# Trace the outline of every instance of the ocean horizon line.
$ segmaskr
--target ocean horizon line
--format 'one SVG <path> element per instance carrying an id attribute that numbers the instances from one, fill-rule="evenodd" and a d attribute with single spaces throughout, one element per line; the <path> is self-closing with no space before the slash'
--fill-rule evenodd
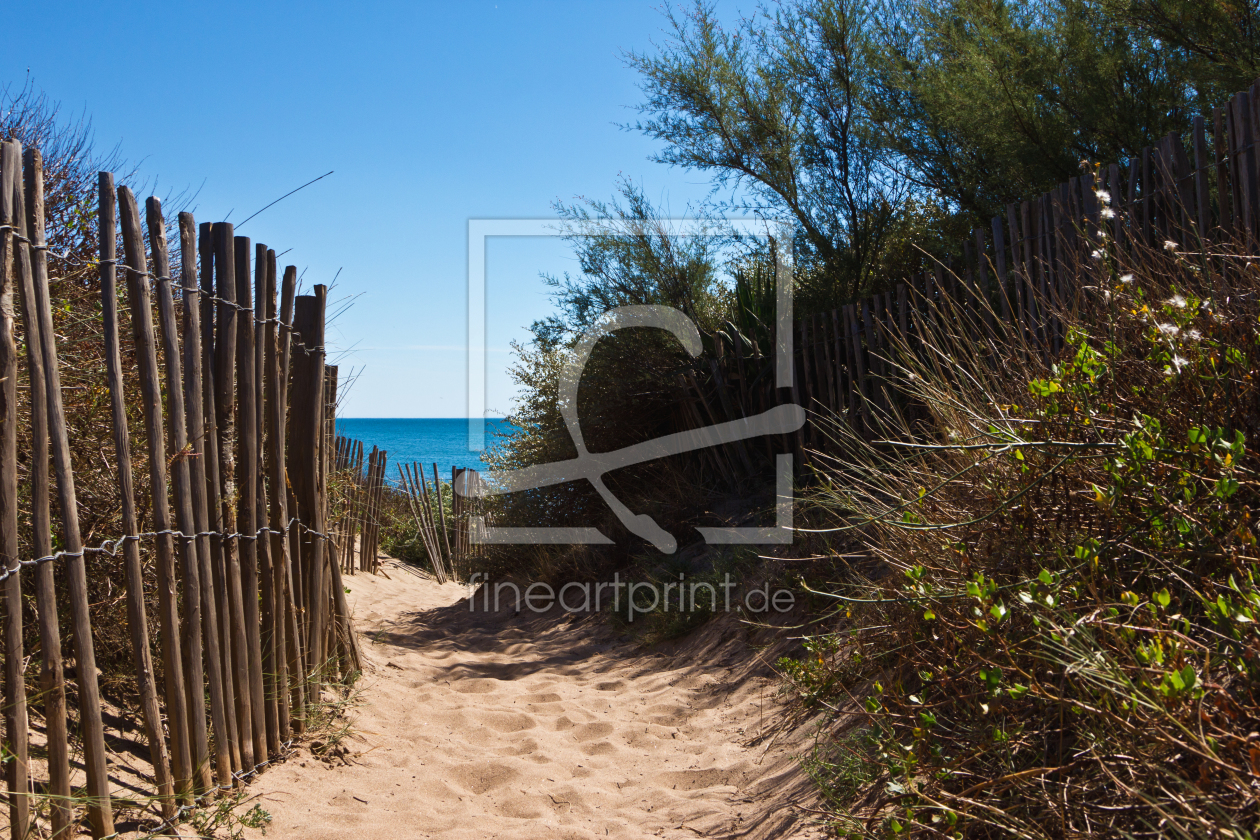
<path id="1" fill-rule="evenodd" d="M 427 416 L 423 417 L 413 416 L 349 416 L 337 415 L 336 420 L 458 420 L 467 421 L 478 418 L 461 417 L 459 416 L 451 417 L 441 417 Z M 482 419 L 488 421 L 506 421 L 510 418 L 504 417 L 487 417 Z"/>

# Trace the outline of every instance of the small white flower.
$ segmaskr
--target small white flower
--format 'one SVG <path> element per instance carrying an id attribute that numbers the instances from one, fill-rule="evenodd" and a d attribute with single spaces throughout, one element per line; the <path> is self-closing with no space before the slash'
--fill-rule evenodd
<path id="1" fill-rule="evenodd" d="M 1190 329 L 1186 334 L 1186 338 L 1192 341 L 1197 341 L 1202 338 L 1202 334 L 1196 329 Z"/>
<path id="2" fill-rule="evenodd" d="M 1097 198 L 1104 204 L 1110 204 L 1111 200 L 1111 196 L 1109 192 L 1103 189 L 1095 190 Z"/>
<path id="3" fill-rule="evenodd" d="M 1101 260 L 1105 254 L 1100 250 L 1094 250 L 1091 254 L 1091 258 L 1095 260 Z"/>
<path id="4" fill-rule="evenodd" d="M 1188 360 L 1178 355 L 1175 355 L 1172 360 L 1172 365 L 1176 371 L 1180 372 L 1180 370 L 1188 364 Z"/>
<path id="5" fill-rule="evenodd" d="M 1176 252 L 1178 245 L 1175 241 L 1169 240 L 1165 240 L 1163 244 L 1164 249 L 1172 252 Z"/>
<path id="6" fill-rule="evenodd" d="M 1157 328 L 1161 334 L 1168 336 L 1175 336 L 1180 332 L 1180 328 L 1173 324 L 1157 324 Z"/>
<path id="7" fill-rule="evenodd" d="M 1185 298 L 1179 295 L 1176 295 L 1165 301 L 1166 305 L 1179 309 L 1184 309 L 1187 304 Z"/>
<path id="8" fill-rule="evenodd" d="M 1121 283 L 1125 285 L 1131 285 L 1134 280 L 1134 275 L 1130 273 L 1123 275 L 1119 278 Z"/>
<path id="9" fill-rule="evenodd" d="M 1100 212 L 1103 219 L 1113 219 L 1116 215 L 1115 211 L 1108 207 L 1104 207 Z"/>

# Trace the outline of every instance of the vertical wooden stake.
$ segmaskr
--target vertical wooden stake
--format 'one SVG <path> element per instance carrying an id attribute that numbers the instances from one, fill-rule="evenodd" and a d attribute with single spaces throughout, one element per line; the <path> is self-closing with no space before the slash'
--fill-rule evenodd
<path id="1" fill-rule="evenodd" d="M 270 421 L 270 413 L 274 411 L 278 376 L 271 375 L 271 368 L 275 363 L 275 252 L 260 244 L 257 248 L 255 260 L 256 311 L 256 349 L 259 420 L 258 437 L 263 442 L 259 475 L 258 524 L 280 532 L 284 525 L 271 520 L 277 496 L 284 496 L 283 478 L 275 473 L 275 465 L 283 462 L 282 435 L 278 436 Z M 277 656 L 277 641 L 282 638 L 282 623 L 276 621 L 278 605 L 277 592 L 282 590 L 282 579 L 275 574 L 280 558 L 276 539 L 280 534 L 273 533 L 259 538 L 258 544 L 262 623 L 262 670 L 264 679 L 265 715 L 268 754 L 278 754 L 289 725 L 286 681 L 284 677 L 283 656 Z M 263 479 L 271 486 L 269 493 Z"/>
<path id="2" fill-rule="evenodd" d="M 1231 203 L 1228 199 L 1231 194 L 1229 179 L 1229 163 L 1227 130 L 1223 108 L 1213 107 L 1213 141 L 1216 175 L 1218 207 L 1218 226 L 1227 232 L 1232 226 Z"/>
<path id="3" fill-rule="evenodd" d="M 452 578 L 458 580 L 459 571 L 456 565 L 456 558 L 452 552 L 443 501 L 442 486 L 437 468 L 437 464 L 433 462 L 433 477 L 438 509 L 438 517 L 441 527 L 443 540 L 448 560 L 448 569 Z"/>
<path id="4" fill-rule="evenodd" d="M 51 442 L 66 556 L 63 562 L 71 609 L 72 637 L 76 662 L 76 680 L 79 690 L 80 715 L 85 766 L 87 773 L 88 812 L 94 838 L 101 838 L 114 833 L 114 826 L 105 757 L 104 735 L 89 608 L 86 574 L 73 473 L 71 462 L 48 287 L 45 277 L 35 284 L 40 321 L 40 341 L 42 345 Z M 112 261 L 101 266 L 103 277 L 107 268 L 112 278 L 114 269 Z M 113 227 L 109 227 L 112 255 Z"/>
<path id="5" fill-rule="evenodd" d="M 43 358 L 37 288 L 48 288 L 42 157 L 37 149 L 29 149 L 24 153 L 26 225 L 22 232 L 30 238 L 33 261 L 32 272 L 23 278 L 22 311 L 29 374 L 32 434 L 31 501 L 34 552 L 39 558 L 53 555 L 49 498 L 49 441 L 47 387 Z M 41 563 L 35 570 L 36 607 L 41 649 L 40 691 L 43 697 L 49 772 L 50 816 L 53 839 L 68 836 L 71 823 L 68 739 L 63 661 L 55 590 L 54 563 Z"/>
<path id="6" fill-rule="evenodd" d="M 30 827 L 28 740 L 23 645 L 21 570 L 19 559 L 17 457 L 17 358 L 15 308 L 15 250 L 21 250 L 29 276 L 29 255 L 24 244 L 14 239 L 14 227 L 21 224 L 23 214 L 14 206 L 15 198 L 22 199 L 21 154 L 17 141 L 4 141 L 0 159 L 0 285 L 0 564 L 8 574 L 3 583 L 4 610 L 3 641 L 5 660 L 5 693 L 4 702 L 6 765 L 11 837 L 25 837 Z"/>
<path id="7" fill-rule="evenodd" d="M 231 634 L 232 620 L 228 594 L 227 569 L 227 541 L 221 536 L 225 533 L 223 485 L 220 474 L 220 449 L 216 401 L 218 356 L 216 340 L 214 277 L 216 256 L 215 225 L 204 223 L 199 228 L 199 244 L 201 272 L 201 310 L 203 369 L 203 409 L 205 421 L 205 468 L 207 480 L 208 511 L 213 534 L 210 538 L 214 607 L 217 617 L 219 660 L 215 665 L 220 671 L 225 703 L 225 729 L 220 733 L 227 742 L 232 772 L 243 770 L 236 712 L 236 686 L 233 667 Z"/>
<path id="8" fill-rule="evenodd" d="M 257 513 L 258 463 L 257 394 L 254 318 L 252 299 L 250 238 L 237 236 L 234 240 L 237 322 L 236 360 L 238 393 L 237 442 L 238 449 L 237 472 L 238 507 L 237 526 L 243 535 L 239 540 L 241 603 L 244 625 L 252 730 L 252 753 L 256 763 L 266 760 L 267 752 L 262 666 L 257 544 L 259 540 Z M 242 732 L 242 741 L 246 740 L 246 732 Z"/>
<path id="9" fill-rule="evenodd" d="M 184 791 L 191 783 L 191 754 L 187 715 L 187 701 L 181 648 L 174 561 L 174 541 L 168 532 L 172 529 L 166 470 L 166 434 L 149 284 L 149 277 L 138 205 L 129 188 L 121 186 L 118 191 L 132 329 L 139 371 L 143 415 L 147 441 L 152 512 L 156 546 L 156 562 L 166 707 L 176 788 Z"/>
<path id="10" fill-rule="evenodd" d="M 170 417 L 167 454 L 171 465 L 172 494 L 178 528 L 184 534 L 196 534 L 189 460 L 191 450 L 187 436 L 181 361 L 165 225 L 159 198 L 150 197 L 145 204 L 153 262 L 166 376 L 166 396 Z M 200 572 L 195 538 L 188 537 L 179 539 L 184 610 L 181 657 L 184 669 L 189 747 L 189 777 L 177 780 L 177 785 L 190 805 L 192 792 L 209 788 L 209 761 L 205 703 L 200 612 Z"/>
<path id="11" fill-rule="evenodd" d="M 222 530 L 230 534 L 238 531 L 236 502 L 239 490 L 236 477 L 235 369 L 238 313 L 236 307 L 236 266 L 232 224 L 216 223 L 213 227 L 215 255 L 214 262 L 215 286 L 218 303 L 215 349 L 215 404 L 218 444 Z M 252 771 L 258 759 L 253 750 L 249 650 L 246 634 L 239 539 L 231 539 L 225 543 L 226 577 L 229 613 L 226 634 L 230 640 L 239 754 L 244 772 Z"/>
<path id="12" fill-rule="evenodd" d="M 101 172 L 99 204 L 102 309 L 106 364 L 112 410 L 112 427 L 117 464 L 124 534 L 123 553 L 127 595 L 128 622 L 142 713 L 164 817 L 169 819 L 177 812 L 150 653 L 139 542 L 135 537 L 139 532 L 134 496 L 128 425 L 121 360 L 115 270 L 115 226 L 116 206 L 112 174 Z"/>
<path id="13" fill-rule="evenodd" d="M 209 688 L 211 725 L 215 734 L 215 777 L 219 785 L 230 785 L 232 768 L 221 663 L 218 622 L 213 584 L 210 537 L 205 534 L 210 528 L 206 466 L 207 457 L 205 419 L 203 399 L 203 355 L 201 345 L 201 302 L 197 279 L 196 227 L 192 213 L 182 212 L 179 216 L 183 302 L 183 382 L 188 444 L 191 448 L 190 469 L 190 496 L 196 534 L 197 579 L 200 596 L 200 615 L 205 666 L 204 673 Z M 195 618 L 186 612 L 185 621 L 192 622 Z M 203 783 L 209 784 L 203 770 Z"/>
<path id="14" fill-rule="evenodd" d="M 281 571 L 284 576 L 284 590 L 281 594 L 284 604 L 285 637 L 287 642 L 288 669 L 292 676 L 291 709 L 298 709 L 296 716 L 291 714 L 293 731 L 301 733 L 305 728 L 305 711 L 307 692 L 307 656 L 300 615 L 300 589 L 297 571 L 300 532 L 288 524 L 297 512 L 295 496 L 289 488 L 286 495 L 285 539 L 289 549 L 289 561 Z M 285 426 L 289 402 L 290 364 L 297 271 L 296 266 L 287 266 L 283 276 L 279 319 L 278 346 L 279 387 L 277 399 L 280 425 Z M 287 450 L 282 445 L 276 452 L 283 453 Z M 287 480 L 284 487 L 291 488 L 291 483 Z M 297 457 L 290 446 L 287 451 Z"/>
<path id="15" fill-rule="evenodd" d="M 306 579 L 307 636 L 310 670 L 318 682 L 326 667 L 325 635 L 326 611 L 324 580 L 325 544 L 318 534 L 323 532 L 323 501 L 319 495 L 320 440 L 323 424 L 323 359 L 325 286 L 315 286 L 315 295 L 297 297 L 294 320 L 293 410 L 294 432 L 291 444 L 297 455 L 292 476 L 299 520 L 312 531 L 304 531 L 300 541 Z"/>

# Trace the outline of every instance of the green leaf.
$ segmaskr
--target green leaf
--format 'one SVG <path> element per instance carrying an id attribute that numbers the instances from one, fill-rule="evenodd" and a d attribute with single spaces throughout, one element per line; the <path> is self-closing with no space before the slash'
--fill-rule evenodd
<path id="1" fill-rule="evenodd" d="M 1237 480 L 1229 476 L 1222 476 L 1218 481 L 1214 490 L 1214 495 L 1222 499 L 1227 499 L 1233 496 L 1239 490 L 1239 484 Z"/>
<path id="2" fill-rule="evenodd" d="M 1043 397 L 1043 398 L 1062 391 L 1062 387 L 1057 381 L 1041 379 L 1036 379 L 1029 382 L 1029 390 L 1034 396 Z"/>
<path id="3" fill-rule="evenodd" d="M 1197 676 L 1193 666 L 1187 665 L 1180 671 L 1180 679 L 1183 684 L 1185 689 L 1193 688 L 1197 680 Z"/>
<path id="4" fill-rule="evenodd" d="M 1166 587 L 1155 594 L 1155 598 L 1158 604 L 1162 607 L 1167 608 L 1171 602 L 1171 597 Z"/>

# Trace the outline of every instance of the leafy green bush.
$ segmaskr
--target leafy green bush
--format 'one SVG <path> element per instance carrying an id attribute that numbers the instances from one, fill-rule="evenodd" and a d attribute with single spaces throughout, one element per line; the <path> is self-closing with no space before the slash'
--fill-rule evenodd
<path id="1" fill-rule="evenodd" d="M 857 795 L 831 800 L 837 824 L 847 831 L 956 837 L 1245 836 L 1260 817 L 1260 621 L 1260 561 L 1254 529 L 1260 398 L 1254 377 L 1260 355 L 1256 271 L 1222 244 L 1194 253 L 1104 243 L 1072 281 L 1081 303 L 1061 333 L 1063 350 L 1048 359 L 1035 345 L 1008 333 L 1004 345 L 973 343 L 923 324 L 924 350 L 902 349 L 899 383 L 930 417 L 912 436 L 901 418 L 886 417 L 886 442 L 866 443 L 837 428 L 850 447 L 851 461 L 823 474 L 815 514 L 830 517 L 836 531 L 858 535 L 884 573 L 830 587 L 841 629 L 786 671 L 804 700 L 819 699 L 860 719 L 878 775 Z"/>

